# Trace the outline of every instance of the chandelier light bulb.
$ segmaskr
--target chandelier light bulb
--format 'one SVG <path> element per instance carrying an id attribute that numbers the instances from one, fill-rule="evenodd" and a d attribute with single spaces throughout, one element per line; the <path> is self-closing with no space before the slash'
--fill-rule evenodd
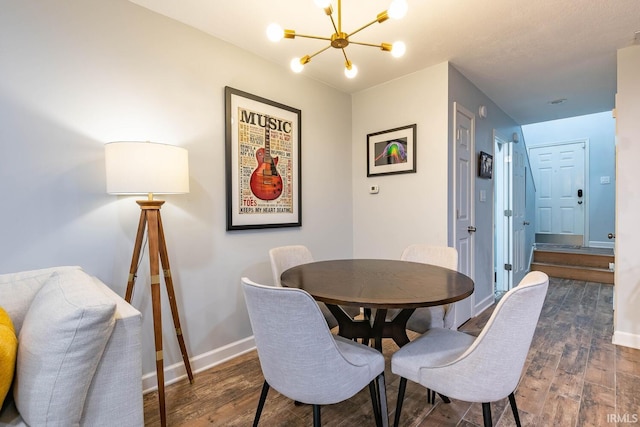
<path id="1" fill-rule="evenodd" d="M 300 73 L 304 69 L 304 65 L 301 63 L 300 58 L 293 58 L 290 63 L 290 66 L 293 72 L 294 71 L 296 73 Z"/>
<path id="2" fill-rule="evenodd" d="M 394 0 L 389 7 L 388 12 L 388 16 L 393 19 L 399 19 L 403 18 L 406 14 L 408 9 L 408 4 L 407 6 L 406 0 Z"/>
<path id="3" fill-rule="evenodd" d="M 404 42 L 400 41 L 393 43 L 393 45 L 391 51 L 392 56 L 397 58 L 401 57 L 405 54 L 406 50 L 406 46 Z"/>
<path id="4" fill-rule="evenodd" d="M 358 73 L 358 69 L 356 65 L 349 63 L 348 63 L 344 71 L 346 77 L 351 79 L 355 77 Z"/>
<path id="5" fill-rule="evenodd" d="M 325 9 L 331 5 L 331 0 L 314 0 L 315 5 L 320 8 Z"/>
<path id="6" fill-rule="evenodd" d="M 277 42 L 281 40 L 284 36 L 284 32 L 283 28 L 279 25 L 275 23 L 273 23 L 268 26 L 266 31 L 268 39 L 273 42 Z"/>

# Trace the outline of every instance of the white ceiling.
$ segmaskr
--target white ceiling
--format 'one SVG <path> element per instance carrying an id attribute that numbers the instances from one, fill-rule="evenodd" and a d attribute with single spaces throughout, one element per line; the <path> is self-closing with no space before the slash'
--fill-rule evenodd
<path id="1" fill-rule="evenodd" d="M 518 123 L 525 124 L 612 110 L 616 88 L 616 50 L 640 42 L 633 37 L 640 29 L 640 0 L 407 0 L 410 9 L 405 19 L 375 24 L 354 36 L 352 40 L 376 44 L 401 40 L 408 46 L 404 57 L 396 59 L 376 48 L 352 45 L 346 49 L 349 59 L 360 68 L 356 79 L 347 79 L 343 74 L 344 59 L 340 51 L 332 48 L 313 58 L 302 73 L 347 93 L 353 93 L 448 60 Z M 333 31 L 329 18 L 309 0 L 179 0 L 130 0 L 135 3 L 194 27 L 283 66 L 283 72 L 289 73 L 290 59 L 314 53 L 326 45 L 325 41 L 299 38 L 273 43 L 267 40 L 265 30 L 269 23 L 276 22 L 301 34 L 329 36 Z M 390 0 L 342 0 L 342 30 L 348 33 L 371 21 L 390 4 Z M 550 105 L 550 100 L 567 99 L 564 104 Z"/>

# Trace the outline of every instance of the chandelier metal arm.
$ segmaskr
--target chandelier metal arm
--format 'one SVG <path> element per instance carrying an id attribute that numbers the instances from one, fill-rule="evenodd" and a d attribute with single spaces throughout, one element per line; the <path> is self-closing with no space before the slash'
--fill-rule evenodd
<path id="1" fill-rule="evenodd" d="M 348 38 L 359 32 L 372 25 L 376 23 L 381 23 L 388 19 L 387 12 L 385 11 L 378 15 L 378 17 L 374 20 L 366 24 L 352 32 L 348 34 Z M 381 16 L 385 17 L 381 20 Z"/>
<path id="2" fill-rule="evenodd" d="M 334 29 L 334 33 L 337 34 L 340 32 L 340 22 L 338 26 L 336 26 L 335 19 L 334 21 L 333 15 L 329 14 L 329 17 L 331 21 L 332 25 Z M 340 19 L 340 14 L 339 16 L 339 21 Z"/>
<path id="3" fill-rule="evenodd" d="M 327 37 L 318 36 L 312 35 L 308 35 L 295 33 L 294 37 L 291 38 L 293 38 L 297 37 L 306 38 L 317 39 L 322 40 L 331 41 L 331 38 Z"/>
<path id="4" fill-rule="evenodd" d="M 386 51 L 390 51 L 392 47 L 392 45 L 388 43 L 373 44 L 371 43 L 361 42 L 349 41 L 350 44 L 360 45 L 379 48 L 382 50 Z"/>
<path id="5" fill-rule="evenodd" d="M 346 62 L 349 63 L 351 62 L 348 59 L 346 52 L 344 48 L 341 49 L 341 50 L 344 56 Z"/>
<path id="6" fill-rule="evenodd" d="M 310 59 L 327 50 L 331 47 L 332 47 L 330 43 L 329 45 L 312 54 L 313 55 L 308 55 L 308 59 L 310 60 Z"/>

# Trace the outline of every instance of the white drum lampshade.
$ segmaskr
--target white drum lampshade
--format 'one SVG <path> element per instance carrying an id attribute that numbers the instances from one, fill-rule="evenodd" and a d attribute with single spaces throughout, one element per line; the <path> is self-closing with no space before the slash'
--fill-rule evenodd
<path id="1" fill-rule="evenodd" d="M 187 150 L 181 147 L 165 144 L 150 142 L 126 142 L 113 142 L 105 144 L 105 158 L 107 193 L 126 195 L 149 194 L 151 199 L 153 194 L 180 194 L 189 192 L 189 181 L 188 154 Z"/>

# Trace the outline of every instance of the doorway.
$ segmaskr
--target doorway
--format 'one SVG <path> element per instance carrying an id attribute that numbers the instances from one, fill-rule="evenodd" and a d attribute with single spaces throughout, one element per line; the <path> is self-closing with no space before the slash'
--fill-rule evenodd
<path id="1" fill-rule="evenodd" d="M 511 142 L 497 134 L 494 129 L 495 178 L 494 185 L 495 202 L 494 207 L 494 247 L 495 291 L 497 297 L 510 290 L 515 283 L 519 283 L 528 271 L 526 244 L 526 227 L 529 223 L 526 218 L 526 175 L 528 162 L 523 150 L 513 147 L 518 142 L 514 137 Z"/>

